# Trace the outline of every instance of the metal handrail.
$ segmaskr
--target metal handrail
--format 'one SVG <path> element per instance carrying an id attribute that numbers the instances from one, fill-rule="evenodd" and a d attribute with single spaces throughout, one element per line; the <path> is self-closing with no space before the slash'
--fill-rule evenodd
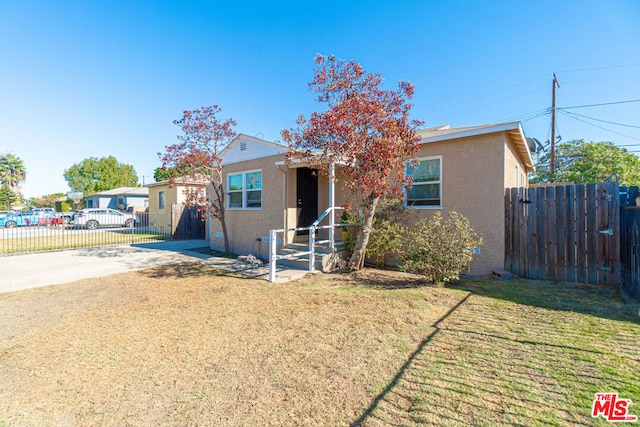
<path id="1" fill-rule="evenodd" d="M 350 224 L 334 224 L 332 215 L 330 218 L 331 220 L 329 225 L 321 226 L 317 225 L 330 213 L 338 209 L 344 209 L 341 207 L 331 206 L 324 211 L 309 227 L 302 227 L 278 229 L 274 229 L 270 230 L 269 241 L 269 281 L 273 283 L 276 279 L 276 264 L 278 259 L 293 258 L 303 255 L 309 255 L 309 271 L 312 272 L 315 270 L 315 248 L 317 244 L 329 243 L 329 247 L 332 251 L 335 246 L 335 228 L 345 226 Z M 284 233 L 294 231 L 305 231 L 309 230 L 309 250 L 305 251 L 295 252 L 291 254 L 283 255 L 278 255 L 277 250 L 277 233 Z M 329 239 L 316 242 L 315 235 L 316 230 L 329 229 Z"/>
<path id="2" fill-rule="evenodd" d="M 311 226 L 317 226 L 328 214 L 330 212 L 336 209 L 336 207 L 329 207 L 313 222 Z"/>

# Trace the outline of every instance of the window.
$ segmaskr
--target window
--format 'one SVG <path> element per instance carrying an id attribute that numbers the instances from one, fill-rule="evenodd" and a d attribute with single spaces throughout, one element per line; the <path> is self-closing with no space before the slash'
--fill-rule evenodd
<path id="1" fill-rule="evenodd" d="M 160 210 L 164 210 L 165 208 L 165 191 L 159 191 L 158 194 L 158 209 Z"/>
<path id="2" fill-rule="evenodd" d="M 423 158 L 419 159 L 417 164 L 407 164 L 406 171 L 406 175 L 413 177 L 413 185 L 411 189 L 406 191 L 406 203 L 407 207 L 420 207 L 433 208 L 442 206 L 441 195 L 441 163 L 442 159 L 439 155 L 438 157 Z"/>
<path id="3" fill-rule="evenodd" d="M 260 209 L 262 205 L 262 171 L 250 171 L 235 174 L 231 174 L 227 176 L 228 199 L 227 206 L 231 209 Z"/>

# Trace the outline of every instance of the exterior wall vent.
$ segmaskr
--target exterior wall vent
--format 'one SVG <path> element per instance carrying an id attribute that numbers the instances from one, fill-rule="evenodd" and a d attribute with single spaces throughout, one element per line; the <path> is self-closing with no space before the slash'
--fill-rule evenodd
<path id="1" fill-rule="evenodd" d="M 247 149 L 247 145 L 245 141 L 241 141 L 240 144 L 240 150 L 243 151 Z"/>

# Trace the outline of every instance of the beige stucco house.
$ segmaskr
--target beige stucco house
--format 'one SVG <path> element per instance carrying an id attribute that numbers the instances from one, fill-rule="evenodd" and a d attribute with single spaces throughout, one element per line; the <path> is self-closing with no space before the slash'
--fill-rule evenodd
<path id="1" fill-rule="evenodd" d="M 520 122 L 515 122 L 472 127 L 456 128 L 444 126 L 420 130 L 419 134 L 422 138 L 417 156 L 420 163 L 416 168 L 409 168 L 408 173 L 414 174 L 414 186 L 405 196 L 405 205 L 410 211 L 410 225 L 438 211 L 444 215 L 454 210 L 466 216 L 476 231 L 484 236 L 484 244 L 475 256 L 470 273 L 482 275 L 504 266 L 504 196 L 505 188 L 528 185 L 527 175 L 534 167 L 530 150 Z M 231 251 L 237 254 L 250 254 L 269 260 L 269 230 L 309 226 L 329 205 L 332 198 L 334 207 L 345 204 L 347 196 L 338 183 L 333 191 L 326 176 L 317 176 L 303 164 L 285 164 L 286 146 L 241 134 L 223 151 L 224 173 L 228 192 L 226 217 Z M 224 242 L 220 224 L 216 221 L 211 221 L 210 244 L 213 249 L 223 249 Z M 300 232 L 290 231 L 278 237 L 277 246 L 282 247 L 297 239 L 307 239 Z M 150 192 L 150 206 L 154 206 L 154 202 Z"/>
<path id="2" fill-rule="evenodd" d="M 169 180 L 152 183 L 145 185 L 148 189 L 148 219 L 149 225 L 153 230 L 163 232 L 175 232 L 176 222 L 172 215 L 175 216 L 185 204 L 197 205 L 199 201 L 206 200 L 205 180 L 197 180 L 187 177 L 181 178 L 176 178 L 172 184 Z"/>
<path id="3" fill-rule="evenodd" d="M 171 206 L 175 204 L 182 205 L 186 203 L 188 199 L 197 199 L 200 197 L 206 197 L 206 193 L 204 187 L 205 181 L 194 180 L 189 178 L 176 178 L 173 185 L 167 180 L 145 185 L 149 190 L 148 194 L 149 206 L 149 210 L 153 212 L 170 212 Z"/>

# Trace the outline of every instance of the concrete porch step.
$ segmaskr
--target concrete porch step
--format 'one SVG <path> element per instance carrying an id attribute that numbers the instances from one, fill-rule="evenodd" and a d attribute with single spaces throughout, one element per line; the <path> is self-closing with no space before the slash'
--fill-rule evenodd
<path id="1" fill-rule="evenodd" d="M 347 253 L 346 248 L 338 246 L 336 250 L 332 251 L 326 247 L 321 246 L 316 248 L 315 255 L 315 262 L 314 269 L 320 271 L 324 272 L 332 270 L 339 261 L 346 259 Z M 309 270 L 309 253 L 291 258 L 278 260 L 279 265 L 295 267 Z M 278 251 L 278 255 L 293 255 L 300 252 L 308 252 L 308 244 L 300 244 L 294 243 Z"/>
<path id="2" fill-rule="evenodd" d="M 304 251 L 308 251 L 308 242 L 293 242 L 295 243 L 288 244 L 284 250 Z M 317 245 L 315 249 L 316 254 L 329 254 L 334 252 L 325 245 Z M 343 242 L 336 242 L 335 247 L 335 251 L 340 251 L 347 250 Z"/>

